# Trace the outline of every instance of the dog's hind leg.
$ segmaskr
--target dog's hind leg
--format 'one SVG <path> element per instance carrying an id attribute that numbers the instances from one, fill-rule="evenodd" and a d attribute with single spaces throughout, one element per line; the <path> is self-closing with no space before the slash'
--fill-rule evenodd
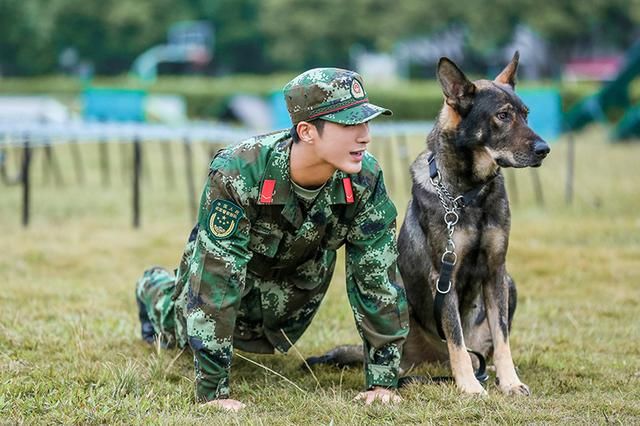
<path id="1" fill-rule="evenodd" d="M 500 390 L 506 394 L 530 395 L 529 387 L 521 382 L 517 375 L 513 361 L 509 341 L 510 316 L 512 318 L 516 305 L 509 300 L 512 293 L 515 303 L 515 287 L 511 278 L 504 271 L 492 282 L 486 283 L 483 287 L 488 322 L 494 346 L 493 360 L 496 367 L 497 382 Z"/>
<path id="2" fill-rule="evenodd" d="M 482 298 L 476 302 L 478 306 L 469 319 L 468 325 L 464 327 L 464 335 L 467 336 L 467 343 L 469 348 L 481 354 L 486 358 L 492 357 L 494 349 L 491 332 L 487 319 L 484 301 Z M 508 331 L 510 334 L 517 303 L 517 293 L 514 280 L 507 274 L 508 292 Z"/>
<path id="3" fill-rule="evenodd" d="M 446 362 L 449 360 L 446 346 L 436 334 L 426 331 L 414 316 L 410 316 L 410 327 L 408 336 L 403 348 L 403 352 L 401 362 L 401 369 L 405 372 L 425 362 Z"/>

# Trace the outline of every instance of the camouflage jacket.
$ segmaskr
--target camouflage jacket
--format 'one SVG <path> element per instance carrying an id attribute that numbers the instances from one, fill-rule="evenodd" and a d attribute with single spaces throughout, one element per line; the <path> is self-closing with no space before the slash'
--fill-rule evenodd
<path id="1" fill-rule="evenodd" d="M 337 170 L 310 206 L 305 206 L 294 192 L 289 178 L 289 157 L 292 141 L 287 131 L 253 138 L 220 151 L 212 161 L 200 204 L 197 234 L 185 252 L 177 275 L 176 316 L 178 339 L 192 348 L 195 360 L 197 398 L 201 401 L 228 397 L 228 379 L 233 347 L 253 352 L 287 351 L 307 327 L 325 293 L 333 271 L 337 248 L 346 244 L 346 270 L 347 292 L 358 330 L 364 342 L 366 386 L 396 387 L 401 349 L 408 332 L 407 304 L 404 289 L 395 281 L 396 261 L 395 227 L 396 209 L 386 193 L 381 170 L 373 156 L 365 154 L 361 172 L 351 176 Z M 351 182 L 347 190 L 344 178 Z"/>

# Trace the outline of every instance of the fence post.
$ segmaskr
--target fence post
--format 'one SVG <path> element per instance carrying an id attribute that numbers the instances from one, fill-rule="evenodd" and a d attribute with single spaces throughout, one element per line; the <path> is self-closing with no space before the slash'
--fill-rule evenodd
<path id="1" fill-rule="evenodd" d="M 539 170 L 531 168 L 531 173 L 535 195 L 536 200 L 538 205 L 542 207 L 543 205 L 544 207 L 544 202 L 541 181 L 540 183 L 540 178 L 538 172 L 538 171 Z"/>
<path id="2" fill-rule="evenodd" d="M 192 154 L 191 142 L 186 136 L 184 139 L 185 166 L 187 185 L 187 194 L 188 198 L 189 210 L 191 214 L 191 220 L 193 221 L 197 220 L 197 211 L 195 195 Z"/>
<path id="3" fill-rule="evenodd" d="M 130 158 L 129 157 L 127 147 L 125 143 L 120 143 L 121 167 L 122 179 L 125 184 L 128 182 L 130 176 L 129 163 Z"/>
<path id="4" fill-rule="evenodd" d="M 384 151 L 385 163 L 385 173 L 388 177 L 388 179 L 385 179 L 387 187 L 393 192 L 398 191 L 399 189 L 397 184 L 396 175 L 396 166 L 394 163 L 394 157 L 395 159 L 394 150 L 395 146 L 393 138 L 390 136 L 385 136 L 381 143 L 383 147 Z"/>
<path id="5" fill-rule="evenodd" d="M 408 196 L 410 196 L 412 189 L 413 184 L 411 172 L 411 161 L 409 152 L 408 137 L 403 133 L 399 133 L 397 137 L 398 141 L 398 151 L 401 162 L 403 172 L 401 173 L 401 177 L 403 184 L 406 183 L 403 188 Z"/>
<path id="6" fill-rule="evenodd" d="M 25 135 L 22 164 L 22 169 L 21 173 L 23 188 L 23 200 L 22 223 L 23 227 L 27 227 L 30 219 L 30 177 L 31 153 L 30 139 L 29 135 Z"/>
<path id="7" fill-rule="evenodd" d="M 162 143 L 161 141 L 161 147 L 163 154 L 165 166 L 165 173 L 167 186 L 170 190 L 175 188 L 175 173 L 172 160 L 171 153 L 171 146 L 170 142 Z"/>
<path id="8" fill-rule="evenodd" d="M 102 177 L 102 182 L 103 186 L 108 187 L 110 186 L 110 171 L 109 156 L 107 138 L 103 137 L 98 141 L 99 149 L 100 166 Z"/>
<path id="9" fill-rule="evenodd" d="M 133 142 L 133 224 L 134 228 L 140 228 L 140 186 L 141 164 L 141 150 L 139 138 L 136 136 Z"/>
<path id="10" fill-rule="evenodd" d="M 45 183 L 49 184 L 51 180 L 55 181 L 56 186 L 64 186 L 64 182 L 60 166 L 55 155 L 53 151 L 53 147 L 50 140 L 46 140 L 44 145 L 44 149 L 45 157 L 43 161 L 43 178 Z"/>
<path id="11" fill-rule="evenodd" d="M 71 153 L 73 160 L 76 178 L 78 185 L 84 185 L 85 179 L 83 163 L 78 141 L 74 139 L 70 139 L 70 147 Z"/>
<path id="12" fill-rule="evenodd" d="M 565 189 L 565 201 L 567 205 L 572 204 L 573 198 L 573 191 L 574 169 L 575 152 L 574 139 L 573 132 L 569 132 L 568 139 L 567 166 L 567 173 Z"/>

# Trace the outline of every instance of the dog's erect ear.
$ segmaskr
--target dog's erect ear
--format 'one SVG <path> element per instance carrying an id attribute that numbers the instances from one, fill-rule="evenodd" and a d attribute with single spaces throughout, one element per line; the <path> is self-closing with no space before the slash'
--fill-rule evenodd
<path id="1" fill-rule="evenodd" d="M 467 114 L 472 105 L 473 98 L 476 91 L 476 87 L 452 61 L 444 57 L 439 59 L 437 70 L 437 77 L 446 99 L 446 103 L 463 116 Z"/>
<path id="2" fill-rule="evenodd" d="M 516 50 L 511 61 L 500 74 L 496 77 L 494 81 L 498 83 L 507 84 L 514 88 L 515 88 L 517 70 L 519 62 L 519 52 Z"/>

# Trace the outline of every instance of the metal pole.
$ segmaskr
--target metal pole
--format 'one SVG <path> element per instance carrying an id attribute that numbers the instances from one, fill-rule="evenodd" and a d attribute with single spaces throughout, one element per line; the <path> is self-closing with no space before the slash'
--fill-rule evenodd
<path id="1" fill-rule="evenodd" d="M 197 220 L 197 211 L 195 191 L 194 183 L 192 151 L 191 142 L 186 136 L 184 139 L 185 166 L 187 185 L 187 194 L 189 209 L 191 215 L 190 220 L 193 221 Z"/>
<path id="2" fill-rule="evenodd" d="M 540 178 L 537 169 L 531 169 L 531 173 L 535 195 L 536 201 L 539 206 L 544 206 L 544 202 L 541 181 L 540 183 Z"/>
<path id="3" fill-rule="evenodd" d="M 152 184 L 151 172 L 149 163 L 149 159 L 144 154 L 145 145 L 141 143 L 140 147 L 141 155 L 140 153 L 141 163 L 141 176 L 147 186 Z"/>
<path id="4" fill-rule="evenodd" d="M 409 152 L 409 146 L 407 140 L 408 139 L 406 135 L 401 132 L 398 136 L 398 143 L 399 141 L 398 150 L 399 156 L 401 160 L 402 168 L 404 171 L 402 174 L 402 180 L 408 196 L 411 192 L 412 188 L 411 163 L 411 160 Z"/>
<path id="5" fill-rule="evenodd" d="M 103 186 L 107 187 L 110 186 L 110 168 L 109 161 L 108 144 L 106 139 L 102 138 L 99 142 L 100 164 L 102 179 Z"/>
<path id="6" fill-rule="evenodd" d="M 567 166 L 567 173 L 565 189 L 565 201 L 567 205 L 572 204 L 574 191 L 573 187 L 574 173 L 575 151 L 575 142 L 573 132 L 569 132 L 568 139 Z"/>
<path id="7" fill-rule="evenodd" d="M 78 141 L 74 140 L 70 140 L 70 145 L 71 153 L 73 160 L 76 177 L 78 184 L 83 185 L 85 181 L 84 171 L 82 158 L 79 146 Z"/>
<path id="8" fill-rule="evenodd" d="M 384 148 L 384 152 L 385 162 L 384 164 L 386 173 L 389 178 L 385 180 L 392 193 L 393 192 L 398 190 L 395 171 L 396 167 L 394 161 L 395 156 L 393 151 L 395 143 L 392 146 L 393 140 L 391 137 L 385 137 L 381 144 Z"/>
<path id="9" fill-rule="evenodd" d="M 133 144 L 133 224 L 134 228 L 140 228 L 140 186 L 141 164 L 141 150 L 139 138 L 135 137 Z"/>
<path id="10" fill-rule="evenodd" d="M 29 135 L 26 135 L 24 144 L 22 164 L 22 172 L 23 196 L 22 227 L 28 227 L 30 216 L 30 177 L 31 153 L 30 141 Z"/>
<path id="11" fill-rule="evenodd" d="M 121 168 L 123 183 L 124 181 L 125 185 L 129 178 L 129 157 L 127 147 L 125 143 L 120 143 L 121 162 L 122 168 Z"/>
<path id="12" fill-rule="evenodd" d="M 170 189 L 175 189 L 175 173 L 171 156 L 171 147 L 170 143 L 161 143 L 165 166 L 165 171 L 167 187 Z"/>
<path id="13" fill-rule="evenodd" d="M 55 180 L 56 186 L 64 186 L 63 176 L 61 171 L 60 166 L 55 155 L 53 151 L 53 147 L 48 139 L 44 147 L 45 153 L 45 158 L 43 162 L 43 176 L 46 183 L 50 183 L 51 180 Z"/>

